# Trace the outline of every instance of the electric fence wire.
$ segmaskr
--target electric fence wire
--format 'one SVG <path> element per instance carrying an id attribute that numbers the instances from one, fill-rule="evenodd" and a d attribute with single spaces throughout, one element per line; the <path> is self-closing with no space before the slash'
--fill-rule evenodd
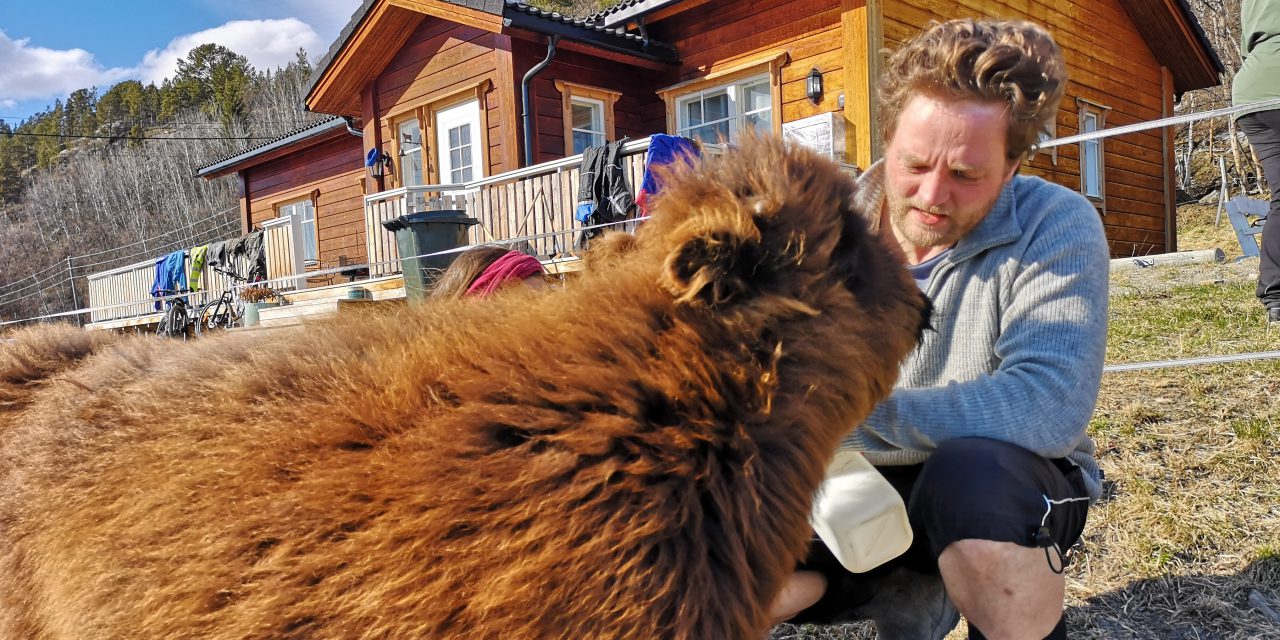
<path id="1" fill-rule="evenodd" d="M 80 268 L 102 264 L 101 262 L 88 265 L 79 265 L 73 264 L 78 260 L 116 251 L 125 248 L 154 242 L 163 237 L 186 231 L 190 232 L 193 228 L 206 222 L 228 214 L 236 209 L 230 208 L 218 213 L 196 221 L 182 227 L 159 233 L 152 237 L 110 249 L 82 254 L 61 259 L 39 271 L 21 279 L 0 286 L 0 296 L 7 296 L 15 287 L 28 288 L 29 284 L 23 285 L 29 281 L 39 279 L 39 276 L 50 271 L 67 268 L 67 260 L 71 261 L 71 267 Z M 219 227 L 231 226 L 235 223 L 227 223 Z M 151 252 L 149 250 L 140 254 L 132 255 L 144 255 Z M 196 231 L 197 234 L 205 233 Z"/>
<path id="2" fill-rule="evenodd" d="M 85 264 L 68 264 L 65 259 L 44 270 L 57 269 L 65 270 L 35 282 L 28 282 L 26 278 L 16 284 L 27 283 L 18 289 L 0 292 L 0 305 L 10 304 L 19 299 L 43 292 L 71 281 L 75 277 L 68 272 L 73 269 L 82 270 L 106 264 L 118 264 L 135 258 L 160 255 L 188 246 L 197 246 L 203 242 L 194 238 L 216 236 L 238 226 L 238 222 L 233 221 L 195 234 L 190 242 L 179 239 L 160 244 L 155 248 L 102 261 Z M 42 286 L 56 279 L 58 283 Z M 74 256 L 73 261 L 84 256 Z M 106 252 L 97 252 L 89 255 L 96 255 Z M 38 287 L 38 292 L 31 292 Z"/>

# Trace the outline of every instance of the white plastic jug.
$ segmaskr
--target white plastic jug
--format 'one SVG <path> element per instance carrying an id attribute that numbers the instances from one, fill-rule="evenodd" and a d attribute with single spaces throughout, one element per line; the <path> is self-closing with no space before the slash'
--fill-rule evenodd
<path id="1" fill-rule="evenodd" d="M 811 519 L 813 529 L 845 568 L 854 573 L 866 572 L 903 553 L 910 547 L 913 537 L 904 503 L 900 495 L 863 455 L 856 451 L 841 450 L 837 452 L 815 497 Z"/>

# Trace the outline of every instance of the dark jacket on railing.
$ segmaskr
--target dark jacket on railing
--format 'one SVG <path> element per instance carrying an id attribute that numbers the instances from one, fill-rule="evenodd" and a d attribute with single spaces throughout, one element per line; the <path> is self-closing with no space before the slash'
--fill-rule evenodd
<path id="1" fill-rule="evenodd" d="M 623 165 L 622 148 L 627 138 L 600 146 L 590 147 L 583 151 L 580 169 L 580 181 L 575 218 L 586 226 L 617 222 L 633 217 L 635 206 L 634 197 L 626 178 L 626 171 Z M 585 248 L 587 240 L 600 234 L 600 229 L 587 229 L 582 232 L 576 244 L 580 248 Z"/>

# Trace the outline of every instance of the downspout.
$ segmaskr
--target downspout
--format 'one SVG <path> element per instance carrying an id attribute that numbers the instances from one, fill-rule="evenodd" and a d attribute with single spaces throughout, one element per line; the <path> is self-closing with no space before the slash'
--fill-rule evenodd
<path id="1" fill-rule="evenodd" d="M 351 135 L 356 137 L 363 138 L 364 134 L 362 130 L 356 129 L 353 125 L 353 118 L 345 116 L 342 117 L 346 125 L 347 132 Z"/>
<path id="2" fill-rule="evenodd" d="M 549 38 L 546 58 L 527 72 L 523 77 L 521 86 L 522 94 L 522 112 L 524 136 L 524 145 L 525 167 L 533 166 L 533 120 L 530 105 L 529 84 L 533 77 L 544 69 L 552 60 L 555 54 L 559 36 L 552 34 Z"/>

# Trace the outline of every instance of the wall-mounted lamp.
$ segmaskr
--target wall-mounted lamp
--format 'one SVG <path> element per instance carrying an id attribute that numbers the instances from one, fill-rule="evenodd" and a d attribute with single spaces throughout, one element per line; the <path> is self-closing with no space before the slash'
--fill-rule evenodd
<path id="1" fill-rule="evenodd" d="M 806 79 L 806 96 L 815 104 L 819 103 L 823 94 L 823 79 L 822 75 L 816 68 L 812 68 Z"/>
<path id="2" fill-rule="evenodd" d="M 375 148 L 370 150 L 366 157 L 365 165 L 369 178 L 382 179 L 386 173 L 386 169 L 391 163 L 390 157 L 383 153 L 378 149 Z"/>

